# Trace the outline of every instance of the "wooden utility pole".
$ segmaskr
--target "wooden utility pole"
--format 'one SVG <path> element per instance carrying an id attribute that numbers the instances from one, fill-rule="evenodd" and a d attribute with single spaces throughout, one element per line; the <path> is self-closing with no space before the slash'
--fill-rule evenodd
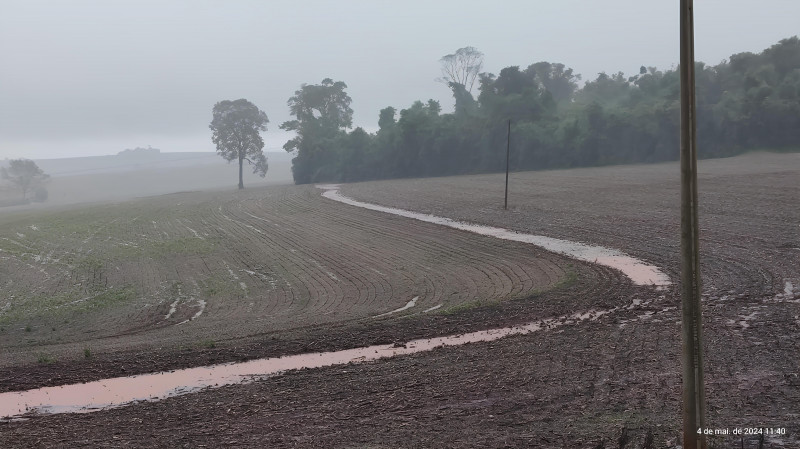
<path id="1" fill-rule="evenodd" d="M 688 449 L 707 449 L 707 443 L 703 431 L 705 427 L 705 396 L 703 362 L 703 349 L 701 313 L 701 283 L 699 263 L 699 238 L 697 172 L 695 73 L 693 18 L 693 0 L 680 0 L 680 72 L 681 94 L 681 138 L 680 142 L 681 178 L 681 251 L 682 261 L 681 270 L 682 292 L 683 398 L 683 448 Z"/>
<path id="2" fill-rule="evenodd" d="M 505 192 L 504 207 L 507 211 L 508 195 L 508 190 L 509 168 L 510 142 L 511 121 L 509 118 L 508 123 L 507 144 L 506 165 L 505 188 Z"/>

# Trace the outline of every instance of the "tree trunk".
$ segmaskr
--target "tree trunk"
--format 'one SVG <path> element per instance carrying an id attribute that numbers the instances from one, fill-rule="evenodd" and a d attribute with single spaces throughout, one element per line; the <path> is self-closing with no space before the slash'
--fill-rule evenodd
<path id="1" fill-rule="evenodd" d="M 244 189 L 243 180 L 243 158 L 240 154 L 239 159 L 239 181 L 238 188 L 240 189 Z"/>

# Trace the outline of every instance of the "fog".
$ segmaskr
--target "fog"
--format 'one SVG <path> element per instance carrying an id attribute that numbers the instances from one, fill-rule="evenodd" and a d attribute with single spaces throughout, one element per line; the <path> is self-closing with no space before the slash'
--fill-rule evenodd
<path id="1" fill-rule="evenodd" d="M 94 203 L 114 202 L 143 197 L 186 191 L 223 189 L 236 190 L 238 181 L 238 163 L 228 164 L 215 153 L 163 153 L 147 157 L 103 156 L 34 160 L 50 177 L 44 185 L 48 192 L 47 201 L 13 206 L 0 207 L 0 213 L 24 210 L 33 210 Z M 291 164 L 291 155 L 284 153 L 267 153 L 269 168 L 266 178 L 262 178 L 252 173 L 245 162 L 243 177 L 245 188 L 292 183 Z M 16 202 L 21 197 L 19 188 L 8 183 L 0 184 L 0 204 Z"/>
<path id="2" fill-rule="evenodd" d="M 489 3 L 476 1 L 338 2 L 248 1 L 226 2 L 198 1 L 81 1 L 59 2 L 5 0 L 0 15 L 0 158 L 56 158 L 114 154 L 126 148 L 151 145 L 165 152 L 214 152 L 208 128 L 213 104 L 224 99 L 247 98 L 267 113 L 271 121 L 265 136 L 267 151 L 278 151 L 290 136 L 278 130 L 279 124 L 291 118 L 285 102 L 302 83 L 315 84 L 327 77 L 347 82 L 354 112 L 354 125 L 375 131 L 379 110 L 387 106 L 406 108 L 415 100 L 439 99 L 445 112 L 452 110 L 451 91 L 435 79 L 441 75 L 438 58 L 464 46 L 474 46 L 485 54 L 484 71 L 496 73 L 508 65 L 526 66 L 537 61 L 562 62 L 590 80 L 600 72 L 636 73 L 641 65 L 668 68 L 678 62 L 678 2 L 619 0 L 601 3 L 577 0 L 554 2 L 508 1 Z M 737 51 L 759 51 L 797 32 L 800 3 L 793 0 L 766 0 L 755 4 L 743 1 L 718 0 L 695 2 L 696 58 L 714 65 Z"/>

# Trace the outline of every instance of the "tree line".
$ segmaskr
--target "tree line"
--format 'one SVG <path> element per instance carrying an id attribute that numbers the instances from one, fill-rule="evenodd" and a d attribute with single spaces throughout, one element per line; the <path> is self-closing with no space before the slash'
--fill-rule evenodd
<path id="1" fill-rule="evenodd" d="M 680 93 L 679 68 L 660 70 L 654 67 L 641 67 L 634 76 L 601 73 L 580 87 L 581 76 L 561 63 L 537 62 L 526 67 L 510 66 L 496 74 L 481 72 L 483 54 L 469 46 L 442 58 L 442 81 L 450 88 L 456 104 L 452 113 L 444 113 L 436 100 L 418 101 L 401 111 L 389 105 L 378 113 L 378 132 L 370 133 L 359 127 L 352 129 L 352 111 L 344 82 L 327 79 L 316 85 L 303 84 L 287 102 L 294 119 L 280 125 L 281 129 L 297 133 L 283 148 L 296 154 L 292 167 L 295 183 L 346 182 L 392 178 L 435 176 L 499 171 L 504 170 L 507 126 L 511 120 L 511 166 L 514 171 L 670 161 L 679 159 Z M 753 149 L 800 149 L 800 42 L 797 36 L 783 40 L 759 53 L 739 53 L 714 66 L 696 62 L 696 80 L 699 157 L 704 158 L 732 156 Z"/>

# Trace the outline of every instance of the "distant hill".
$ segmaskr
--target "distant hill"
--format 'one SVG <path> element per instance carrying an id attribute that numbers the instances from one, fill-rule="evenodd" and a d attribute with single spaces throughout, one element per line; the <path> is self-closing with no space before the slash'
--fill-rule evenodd
<path id="1" fill-rule="evenodd" d="M 137 147 L 133 149 L 127 149 L 120 151 L 117 155 L 121 157 L 128 158 L 134 158 L 138 159 L 158 157 L 160 153 L 160 149 L 149 147 L 145 148 Z"/>
<path id="2" fill-rule="evenodd" d="M 215 153 L 205 152 L 162 153 L 156 149 L 141 151 L 134 149 L 117 155 L 35 160 L 36 164 L 51 176 L 45 186 L 49 193 L 48 201 L 41 203 L 20 205 L 20 192 L 6 182 L 0 182 L 0 212 L 32 208 L 36 209 L 82 203 L 116 201 L 137 197 L 163 194 L 191 190 L 229 189 L 235 190 L 238 183 L 238 164 L 229 163 Z M 250 168 L 244 167 L 244 188 L 275 184 L 292 184 L 291 160 L 293 156 L 287 153 L 265 153 L 268 159 L 269 169 L 264 179 L 254 174 Z"/>
<path id="3" fill-rule="evenodd" d="M 110 173 L 131 171 L 145 169 L 157 170 L 164 169 L 171 169 L 196 165 L 219 164 L 228 164 L 220 156 L 212 152 L 183 152 L 163 153 L 154 148 L 137 148 L 132 150 L 124 150 L 116 155 L 82 157 L 74 158 L 44 159 L 35 160 L 38 166 L 51 176 L 69 176 L 96 173 Z M 290 162 L 293 156 L 284 152 L 267 152 L 268 162 Z"/>

